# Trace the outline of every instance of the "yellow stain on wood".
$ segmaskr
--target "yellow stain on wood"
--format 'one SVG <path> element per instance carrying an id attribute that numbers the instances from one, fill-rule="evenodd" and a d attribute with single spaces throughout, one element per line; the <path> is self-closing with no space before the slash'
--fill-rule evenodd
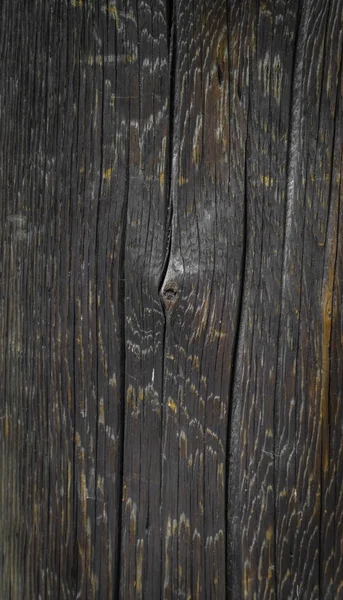
<path id="1" fill-rule="evenodd" d="M 5 415 L 4 420 L 4 429 L 5 437 L 8 437 L 9 431 L 9 420 L 8 415 Z"/>
<path id="2" fill-rule="evenodd" d="M 201 160 L 202 152 L 202 115 L 198 115 L 196 121 L 195 132 L 193 138 L 193 159 L 195 166 L 199 166 Z"/>
<path id="3" fill-rule="evenodd" d="M 124 61 L 126 64 L 130 64 L 137 61 L 137 55 L 133 54 L 131 55 L 126 55 Z"/>
<path id="4" fill-rule="evenodd" d="M 199 364 L 199 358 L 198 356 L 194 356 L 193 359 L 193 367 L 197 370 L 199 370 L 200 365 Z"/>
<path id="5" fill-rule="evenodd" d="M 195 384 L 193 382 L 190 386 L 190 389 L 193 394 L 197 397 L 199 396 L 199 392 Z"/>
<path id="6" fill-rule="evenodd" d="M 281 91 L 282 71 L 282 67 L 279 55 L 274 58 L 273 65 L 273 94 L 276 101 L 278 105 L 280 104 L 281 96 Z M 272 137 L 275 138 L 275 136 L 273 133 Z"/>
<path id="7" fill-rule="evenodd" d="M 179 187 L 180 186 L 182 186 L 186 184 L 187 182 L 188 184 L 188 179 L 187 179 L 182 175 L 181 175 L 178 180 Z"/>
<path id="8" fill-rule="evenodd" d="M 210 301 L 211 289 L 209 285 L 207 287 L 202 300 L 197 309 L 196 314 L 196 320 L 194 328 L 195 332 L 195 339 L 200 338 L 205 331 L 207 326 L 209 315 Z"/>
<path id="9" fill-rule="evenodd" d="M 224 488 L 224 463 L 220 463 L 218 466 L 217 475 L 217 488 L 220 493 L 221 493 Z"/>
<path id="10" fill-rule="evenodd" d="M 201 385 L 202 383 L 206 391 L 207 387 L 207 377 L 203 375 L 201 377 Z"/>
<path id="11" fill-rule="evenodd" d="M 105 418 L 104 403 L 104 399 L 102 398 L 100 398 L 99 405 L 99 422 L 100 424 L 104 424 L 105 422 Z"/>
<path id="12" fill-rule="evenodd" d="M 82 471 L 80 477 L 80 483 L 81 509 L 83 524 L 83 525 L 86 529 L 87 519 L 87 492 L 86 479 L 84 471 Z"/>
<path id="13" fill-rule="evenodd" d="M 201 158 L 201 152 L 200 150 L 198 140 L 195 145 L 193 147 L 193 160 L 195 165 L 198 166 L 200 162 Z"/>
<path id="14" fill-rule="evenodd" d="M 180 436 L 180 451 L 181 455 L 183 458 L 187 458 L 187 438 L 186 433 L 182 430 L 181 429 Z"/>
<path id="15" fill-rule="evenodd" d="M 336 258 L 337 254 L 337 235 L 331 235 L 328 241 L 327 258 L 327 274 L 325 283 L 323 287 L 322 302 L 322 342 L 321 397 L 320 417 L 322 440 L 322 466 L 325 477 L 328 473 L 329 465 L 329 403 L 330 367 L 330 355 L 331 337 L 333 313 L 334 308 L 333 297 Z"/>
<path id="16" fill-rule="evenodd" d="M 274 182 L 274 179 L 269 176 L 260 176 L 260 180 L 263 185 L 268 188 L 269 187 L 273 186 Z"/>
<path id="17" fill-rule="evenodd" d="M 103 176 L 106 181 L 109 182 L 111 178 L 112 174 L 112 168 L 107 168 L 109 169 L 105 170 Z"/>
<path id="18" fill-rule="evenodd" d="M 188 542 L 189 544 L 191 537 L 190 521 L 189 519 L 184 512 L 180 515 L 179 524 L 179 535 L 182 536 L 183 540 Z"/>
<path id="19" fill-rule="evenodd" d="M 103 495 L 104 493 L 104 477 L 98 474 L 97 483 L 97 488 L 99 492 Z"/>
<path id="20" fill-rule="evenodd" d="M 83 1 L 84 0 L 72 0 L 72 5 L 74 8 L 77 7 L 82 7 Z"/>
<path id="21" fill-rule="evenodd" d="M 267 579 L 269 580 L 273 578 L 273 574 L 274 566 L 272 563 L 271 557 L 272 541 L 274 535 L 274 531 L 272 526 L 270 525 L 267 530 L 266 533 L 266 537 L 268 548 L 268 572 Z M 263 574 L 259 572 L 259 580 L 262 581 L 264 580 Z M 261 562 L 259 566 L 262 566 Z"/>
<path id="22" fill-rule="evenodd" d="M 141 539 L 137 541 L 136 562 L 137 560 L 136 576 L 135 587 L 138 598 L 142 598 L 142 576 L 143 568 L 144 546 L 144 541 L 145 540 Z"/>
<path id="23" fill-rule="evenodd" d="M 164 183 L 165 179 L 165 175 L 164 171 L 162 171 L 159 176 L 159 179 L 161 190 L 163 190 Z"/>
<path id="24" fill-rule="evenodd" d="M 243 598 L 246 600 L 250 600 L 254 597 L 252 593 L 252 586 L 254 586 L 256 582 L 256 578 L 255 574 L 250 565 L 250 561 L 245 561 L 245 562 L 243 570 L 243 580 L 242 584 L 243 590 Z"/>
<path id="25" fill-rule="evenodd" d="M 115 19 L 116 25 L 118 28 L 118 12 L 116 6 L 112 4 L 110 4 L 107 9 L 108 14 L 113 18 Z"/>
<path id="26" fill-rule="evenodd" d="M 68 461 L 67 470 L 67 500 L 66 504 L 67 508 L 67 529 L 65 539 L 65 543 L 67 547 L 68 545 L 70 534 L 71 512 L 72 503 L 71 500 L 71 495 L 72 473 L 72 468 L 71 463 L 72 462 Z"/>
<path id="27" fill-rule="evenodd" d="M 129 530 L 130 540 L 135 539 L 136 535 L 137 527 L 137 506 L 135 502 L 130 498 L 128 498 L 126 505 L 126 511 L 129 515 Z"/>
<path id="28" fill-rule="evenodd" d="M 209 335 L 210 339 L 210 341 L 213 341 L 217 339 L 221 339 L 219 340 L 225 339 L 225 338 L 227 334 L 226 332 L 223 332 L 218 329 L 212 328 Z"/>
<path id="29" fill-rule="evenodd" d="M 162 146 L 161 151 L 160 162 L 163 166 L 165 163 L 167 147 L 167 138 L 165 135 L 162 140 Z"/>
<path id="30" fill-rule="evenodd" d="M 122 501 L 126 503 L 128 499 L 128 487 L 126 482 L 124 482 L 123 487 Z"/>
<path id="31" fill-rule="evenodd" d="M 171 536 L 172 534 L 171 519 L 170 515 L 168 515 L 166 531 L 165 540 L 165 570 L 164 589 L 167 590 L 170 582 L 170 573 L 169 552 L 169 548 Z"/>
<path id="32" fill-rule="evenodd" d="M 168 405 L 171 410 L 176 414 L 177 410 L 177 406 L 175 402 L 170 398 L 168 400 Z"/>
<path id="33" fill-rule="evenodd" d="M 132 416 L 137 417 L 140 412 L 140 405 L 138 404 L 136 392 L 133 387 L 132 385 L 129 385 L 127 392 L 126 399 L 128 406 L 130 406 L 132 410 Z M 141 400 L 141 396 L 138 396 L 138 399 Z M 143 391 L 141 391 L 140 395 L 142 396 Z"/>
<path id="34" fill-rule="evenodd" d="M 322 430 L 322 461 L 324 473 L 327 473 L 329 468 L 329 435 L 328 414 L 330 367 L 330 353 L 331 337 L 332 319 L 333 299 L 332 292 L 334 272 L 334 265 L 330 272 L 328 285 L 324 292 L 322 308 L 323 327 L 322 340 L 322 372 L 321 395 L 321 403 L 320 414 Z"/>
<path id="35" fill-rule="evenodd" d="M 117 386 L 117 382 L 115 373 L 114 372 L 112 376 L 109 380 L 109 385 L 114 388 L 118 387 Z"/>
<path id="36" fill-rule="evenodd" d="M 200 570 L 198 570 L 197 580 L 196 589 L 196 599 L 199 600 L 200 600 L 200 594 L 201 590 L 200 581 Z"/>

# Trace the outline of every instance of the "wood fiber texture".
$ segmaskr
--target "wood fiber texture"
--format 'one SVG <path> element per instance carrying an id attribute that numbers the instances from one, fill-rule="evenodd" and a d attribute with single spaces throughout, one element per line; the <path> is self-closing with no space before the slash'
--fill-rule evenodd
<path id="1" fill-rule="evenodd" d="M 0 600 L 192 600 L 343 600 L 343 0 L 1 0 L 0 13 Z"/>

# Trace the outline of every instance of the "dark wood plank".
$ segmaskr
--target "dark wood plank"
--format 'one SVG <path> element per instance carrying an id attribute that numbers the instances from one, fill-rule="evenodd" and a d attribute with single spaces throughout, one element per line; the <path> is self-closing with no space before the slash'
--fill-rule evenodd
<path id="1" fill-rule="evenodd" d="M 173 119 L 172 177 L 171 198 L 173 212 L 171 248 L 168 267 L 161 291 L 166 313 L 166 328 L 164 399 L 162 527 L 163 561 L 163 598 L 224 598 L 226 591 L 226 453 L 231 366 L 239 306 L 240 277 L 243 248 L 243 196 L 238 182 L 234 189 L 230 189 L 230 161 L 242 143 L 239 138 L 236 147 L 230 145 L 228 35 L 226 3 L 221 0 L 208 2 L 204 0 L 195 4 L 179 1 L 174 6 L 174 57 L 175 99 Z"/>
<path id="2" fill-rule="evenodd" d="M 243 81 L 243 86 L 248 88 L 249 116 L 247 126 L 245 189 L 247 208 L 246 255 L 243 303 L 238 357 L 234 388 L 231 454 L 229 482 L 229 513 L 234 524 L 230 531 L 230 540 L 232 557 L 230 566 L 231 598 L 273 598 L 276 594 L 275 551 L 275 494 L 274 473 L 276 404 L 275 399 L 275 385 L 278 362 L 277 352 L 279 329 L 287 181 L 287 163 L 292 95 L 292 74 L 296 44 L 299 2 L 264 2 L 253 7 L 250 2 L 246 4 L 250 19 L 243 31 L 240 52 L 249 57 L 248 77 Z"/>
<path id="3" fill-rule="evenodd" d="M 6 288 L 2 290 L 1 319 L 2 340 L 1 367 L 3 403 L 1 415 L 2 435 L 1 514 L 2 538 L 1 597 L 110 598 L 119 596 L 120 582 L 121 509 L 124 441 L 124 401 L 128 385 L 125 374 L 139 382 L 150 403 L 149 416 L 157 410 L 155 433 L 149 426 L 143 433 L 153 444 L 142 460 L 146 481 L 160 460 L 160 396 L 148 383 L 147 365 L 130 357 L 129 341 L 136 343 L 134 332 L 126 345 L 124 314 L 142 331 L 142 344 L 158 352 L 163 332 L 163 316 L 157 282 L 164 257 L 165 185 L 163 179 L 167 151 L 168 119 L 168 50 L 166 44 L 166 17 L 163 3 L 152 3 L 142 18 L 140 31 L 130 3 L 42 2 L 37 0 L 30 7 L 24 2 L 2 2 L 1 36 L 2 78 L 1 115 L 2 273 Z M 154 535 L 158 535 L 159 499 L 154 487 L 150 490 L 151 502 L 135 499 L 145 517 L 148 509 Z M 130 292 L 138 284 L 137 269 L 145 286 L 138 306 Z M 148 569 L 153 569 L 157 553 L 146 543 Z M 156 389 L 161 381 L 162 354 L 155 365 Z M 131 440 L 128 419 L 126 447 L 138 448 Z M 129 545 L 124 540 L 121 552 L 126 555 Z M 130 538 L 130 551 L 138 551 Z M 132 467 L 128 453 L 128 478 Z M 141 472 L 134 475 L 140 486 Z M 133 302 L 126 311 L 127 297 Z"/>
<path id="4" fill-rule="evenodd" d="M 343 240 L 339 236 L 341 216 L 342 118 L 342 2 L 333 1 L 324 5 L 319 2 L 305 2 L 302 8 L 294 85 L 292 144 L 290 151 L 290 164 L 288 197 L 280 347 L 280 380 L 278 394 L 280 409 L 278 428 L 277 460 L 278 472 L 277 484 L 279 501 L 277 522 L 278 536 L 279 594 L 306 598 L 339 598 L 342 594 L 342 565 L 334 547 L 342 543 L 342 531 L 334 525 L 340 523 L 339 503 L 341 480 L 335 477 L 340 468 L 339 452 L 342 442 L 340 422 L 341 418 L 340 398 L 342 381 L 338 383 L 336 375 L 342 357 L 342 338 L 338 342 L 339 312 L 337 301 L 342 285 L 337 268 Z"/>
<path id="5" fill-rule="evenodd" d="M 249 5 L 256 43 L 249 86 L 251 105 L 248 124 L 247 231 L 247 253 L 242 321 L 234 391 L 230 469 L 229 512 L 233 514 L 230 536 L 232 598 L 339 598 L 342 565 L 333 550 L 334 522 L 338 515 L 335 506 L 338 497 L 336 473 L 339 468 L 340 426 L 340 403 L 334 403 L 341 386 L 331 388 L 333 345 L 333 286 L 339 246 L 339 193 L 342 143 L 340 91 L 341 87 L 342 2 L 328 2 L 262 2 L 255 16 Z M 339 370 L 341 343 L 336 338 L 336 354 Z M 247 36 L 247 54 L 254 48 Z M 329 409 L 329 396 L 336 407 Z M 237 446 L 236 430 L 240 432 Z"/>
<path id="6" fill-rule="evenodd" d="M 166 197 L 169 178 L 169 59 L 169 20 L 165 1 L 126 2 L 126 10 L 130 17 L 130 53 L 135 57 L 130 70 L 130 98 L 121 100 L 120 106 L 129 105 L 127 171 L 127 224 L 123 262 L 125 328 L 122 332 L 125 354 L 122 376 L 125 380 L 125 424 L 124 437 L 122 545 L 121 598 L 159 598 L 161 586 L 160 506 L 161 502 L 162 385 L 163 351 L 165 321 L 158 291 L 165 258 L 165 225 L 168 217 Z"/>

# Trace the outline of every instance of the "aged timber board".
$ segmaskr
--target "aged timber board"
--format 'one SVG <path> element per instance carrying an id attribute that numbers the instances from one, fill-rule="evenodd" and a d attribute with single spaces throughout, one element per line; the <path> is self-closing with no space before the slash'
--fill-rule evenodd
<path id="1" fill-rule="evenodd" d="M 343 600 L 343 229 L 343 80 L 342 76 L 343 0 L 1 0 L 0 11 L 0 600 L 135 599 L 274 599 Z"/>

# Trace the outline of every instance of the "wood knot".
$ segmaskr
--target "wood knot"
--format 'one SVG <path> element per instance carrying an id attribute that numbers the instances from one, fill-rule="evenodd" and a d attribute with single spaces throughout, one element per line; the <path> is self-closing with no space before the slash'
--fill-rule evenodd
<path id="1" fill-rule="evenodd" d="M 176 283 L 172 281 L 171 281 L 164 283 L 162 290 L 162 298 L 167 308 L 169 308 L 174 304 L 177 299 L 179 293 L 179 289 Z"/>

